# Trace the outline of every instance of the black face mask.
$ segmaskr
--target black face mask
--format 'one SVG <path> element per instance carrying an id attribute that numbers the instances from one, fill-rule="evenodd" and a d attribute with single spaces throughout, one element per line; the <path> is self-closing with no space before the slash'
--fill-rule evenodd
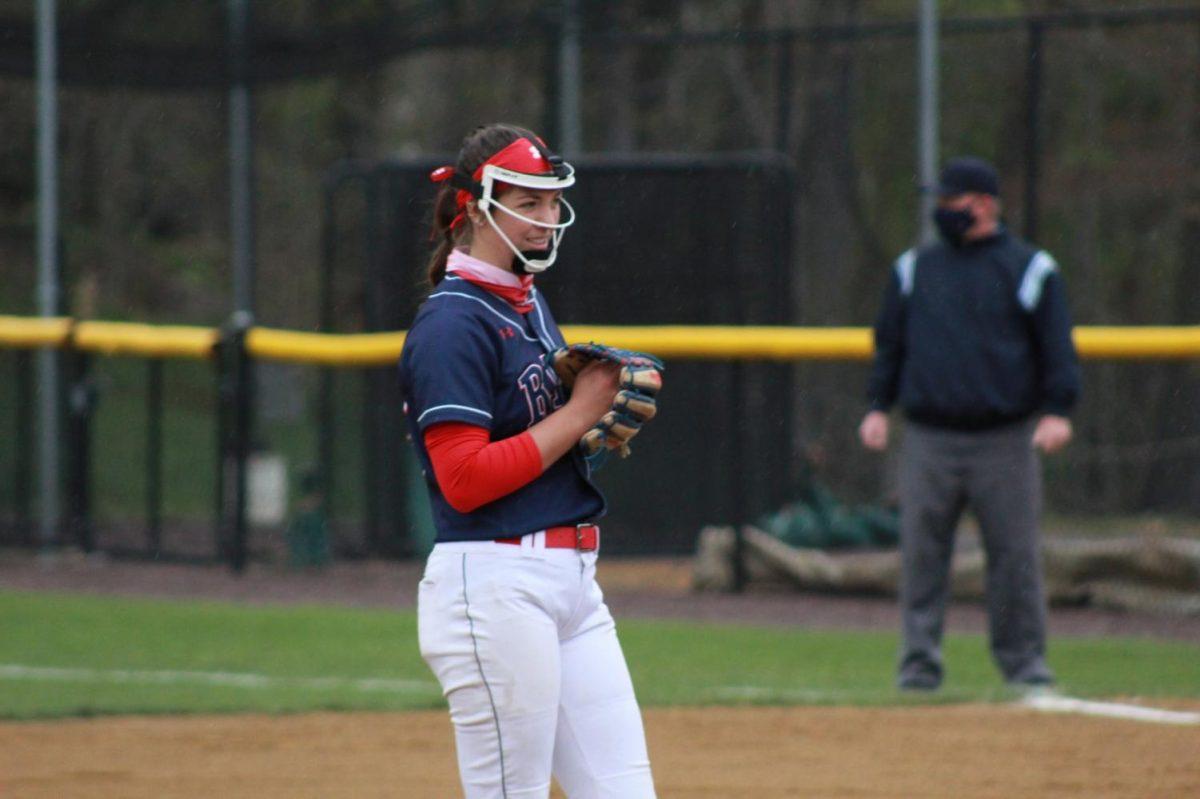
<path id="1" fill-rule="evenodd" d="M 963 242 L 965 233 L 976 223 L 976 216 L 968 209 L 956 210 L 939 208 L 934 211 L 934 221 L 942 237 L 950 244 L 956 246 L 961 246 Z"/>

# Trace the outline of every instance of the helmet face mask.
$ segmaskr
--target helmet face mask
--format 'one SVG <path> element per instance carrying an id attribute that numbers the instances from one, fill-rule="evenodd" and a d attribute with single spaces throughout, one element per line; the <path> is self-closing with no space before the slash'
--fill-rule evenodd
<path id="1" fill-rule="evenodd" d="M 548 269 L 556 260 L 558 247 L 566 228 L 575 223 L 576 217 L 573 207 L 563 198 L 559 198 L 569 215 L 566 221 L 550 224 L 531 219 L 502 204 L 497 197 L 497 184 L 501 183 L 539 191 L 561 191 L 575 184 L 574 168 L 555 157 L 551 162 L 554 166 L 554 173 L 537 175 L 518 172 L 491 164 L 484 165 L 479 183 L 481 190 L 476 204 L 491 226 L 513 253 L 520 263 L 517 271 L 537 274 Z M 517 248 L 496 222 L 491 212 L 493 208 L 527 224 L 551 230 L 551 240 L 549 250 L 542 253 L 526 253 Z"/>

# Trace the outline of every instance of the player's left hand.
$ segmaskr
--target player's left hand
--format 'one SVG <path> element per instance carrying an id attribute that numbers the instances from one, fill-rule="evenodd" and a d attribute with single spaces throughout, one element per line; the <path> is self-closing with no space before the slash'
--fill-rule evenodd
<path id="1" fill-rule="evenodd" d="M 620 389 L 617 393 L 610 410 L 582 437 L 580 444 L 586 457 L 595 469 L 601 465 L 610 451 L 615 451 L 623 458 L 630 454 L 629 442 L 640 430 L 643 424 L 653 418 L 657 411 L 656 396 L 662 385 L 661 372 L 654 366 L 647 364 L 631 364 L 622 367 L 620 373 Z"/>
<path id="2" fill-rule="evenodd" d="M 1038 421 L 1032 440 L 1033 446 L 1046 454 L 1052 454 L 1062 449 L 1071 439 L 1073 435 L 1073 429 L 1069 418 L 1051 414 L 1047 414 Z"/>
<path id="3" fill-rule="evenodd" d="M 664 369 L 662 362 L 654 356 L 644 353 L 589 342 L 568 345 L 551 352 L 546 359 L 549 366 L 553 368 L 560 382 L 569 393 L 573 388 L 576 377 L 585 366 L 598 361 L 623 366 L 652 367 L 660 374 Z"/>
<path id="4" fill-rule="evenodd" d="M 657 411 L 656 397 L 662 386 L 663 363 L 654 356 L 593 343 L 570 345 L 550 354 L 548 361 L 569 391 L 584 365 L 598 361 L 620 365 L 619 389 L 610 409 L 580 440 L 581 449 L 592 468 L 601 466 L 610 452 L 616 452 L 623 458 L 630 454 L 629 441 L 639 432 L 643 424 L 653 418 Z"/>

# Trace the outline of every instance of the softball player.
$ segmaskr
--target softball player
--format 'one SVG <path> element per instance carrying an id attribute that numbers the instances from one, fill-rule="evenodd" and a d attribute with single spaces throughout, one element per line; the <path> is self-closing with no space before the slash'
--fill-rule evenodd
<path id="1" fill-rule="evenodd" d="M 576 443 L 609 409 L 618 388 L 617 367 L 597 362 L 580 371 L 568 396 L 544 356 L 565 344 L 545 300 L 533 286 L 533 275 L 553 265 L 564 229 L 574 221 L 574 213 L 560 194 L 575 181 L 573 170 L 528 130 L 500 124 L 478 128 L 465 139 L 456 164 L 435 170 L 430 178 L 442 184 L 435 207 L 434 236 L 440 242 L 429 266 L 433 291 L 417 313 L 399 361 L 406 416 L 429 489 L 438 536 L 418 592 L 419 638 L 422 655 L 440 682 L 449 705 L 462 784 L 467 799 L 546 799 L 552 774 L 571 799 L 645 799 L 655 796 L 640 713 L 613 621 L 594 577 L 600 532 L 593 521 L 605 513 L 605 500 L 593 483 Z"/>

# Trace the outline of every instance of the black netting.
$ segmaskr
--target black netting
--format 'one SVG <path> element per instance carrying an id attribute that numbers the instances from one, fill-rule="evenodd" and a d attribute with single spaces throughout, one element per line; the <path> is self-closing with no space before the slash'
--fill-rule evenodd
<path id="1" fill-rule="evenodd" d="M 786 324 L 797 319 L 791 292 L 791 223 L 794 174 L 787 163 L 770 154 L 705 158 L 575 158 L 580 182 L 569 192 L 579 220 L 565 235 L 558 264 L 538 281 L 561 324 Z M 787 497 L 794 487 L 792 447 L 792 369 L 786 365 L 669 361 L 661 416 L 635 441 L 636 460 L 607 466 L 598 479 L 612 502 L 605 545 L 619 552 L 687 552 L 700 525 L 758 515 Z M 355 248 L 372 241 L 359 273 L 350 272 L 335 246 L 332 263 L 341 271 L 337 286 L 363 279 L 367 330 L 406 329 L 425 290 L 421 283 L 428 254 L 429 171 L 441 161 L 423 160 L 407 164 L 393 162 L 345 179 L 346 190 L 334 194 L 335 241 Z M 375 544 L 404 551 L 412 510 L 404 504 L 426 500 L 408 489 L 410 460 L 396 455 L 407 448 L 393 368 L 370 372 L 365 409 L 371 434 L 365 442 L 363 493 L 378 509 Z"/>
<path id="2" fill-rule="evenodd" d="M 543 282 L 563 322 L 870 324 L 890 262 L 916 235 L 916 34 L 909 5 L 618 1 L 581 3 L 582 151 L 623 156 L 568 155 L 589 170 L 575 194 L 580 225 L 567 233 L 562 262 Z M 259 320 L 263 325 L 348 332 L 405 327 L 417 301 L 430 185 L 388 156 L 444 152 L 475 124 L 506 118 L 535 128 L 559 146 L 559 4 L 442 0 L 251 3 Z M 1200 195 L 1200 8 L 1031 3 L 1020 18 L 999 2 L 941 20 L 941 157 L 973 151 L 997 162 L 1010 226 L 1032 234 L 1062 265 L 1077 323 L 1195 324 L 1200 296 L 1193 285 Z M 228 6 L 224 1 L 64 0 L 59 3 L 63 310 L 78 317 L 219 326 L 229 316 Z M 609 479 L 619 512 L 644 514 L 647 530 L 620 545 L 680 548 L 686 524 L 663 521 L 657 509 L 702 496 L 709 522 L 750 515 L 788 493 L 802 451 L 841 497 L 873 501 L 890 485 L 887 461 L 861 451 L 853 436 L 862 413 L 862 364 L 810 363 L 790 367 L 699 362 L 672 364 L 663 415 L 638 448 L 638 472 L 616 466 Z M 1062 513 L 1200 512 L 1200 365 L 1177 363 L 1087 363 L 1076 441 L 1067 453 L 1048 462 L 1048 508 Z M 411 550 L 401 431 L 380 409 L 395 404 L 394 373 L 301 368 L 292 393 L 302 407 L 279 420 L 270 393 L 260 396 L 261 446 L 287 450 L 296 470 L 316 460 L 322 445 L 332 450 L 339 547 L 345 553 Z M 32 2 L 0 2 L 0 314 L 36 312 L 36 88 Z M 0 528 L 28 534 L 19 518 L 37 508 L 16 354 L 0 352 Z M 177 380 L 183 397 L 209 397 L 169 364 L 165 431 L 192 446 L 216 447 L 204 423 L 170 400 Z M 334 270 L 322 280 L 322 198 L 331 163 L 389 164 L 338 187 L 333 203 Z M 139 528 L 140 500 L 98 480 L 102 522 Z M 164 487 L 164 519 L 177 525 L 208 504 L 206 482 L 180 494 Z M 100 388 L 104 414 L 141 372 L 113 369 Z M 662 496 L 643 501 L 619 483 L 641 471 L 662 477 Z M 773 159 L 715 164 L 711 154 L 771 150 L 794 167 L 785 179 Z M 138 485 L 140 466 L 121 465 L 97 438 L 95 465 Z M 332 396 L 336 427 L 320 431 L 315 421 L 322 396 Z M 700 447 L 696 429 L 740 431 Z M 650 167 L 643 152 L 692 159 Z M 701 275 L 690 253 L 712 251 Z"/>

